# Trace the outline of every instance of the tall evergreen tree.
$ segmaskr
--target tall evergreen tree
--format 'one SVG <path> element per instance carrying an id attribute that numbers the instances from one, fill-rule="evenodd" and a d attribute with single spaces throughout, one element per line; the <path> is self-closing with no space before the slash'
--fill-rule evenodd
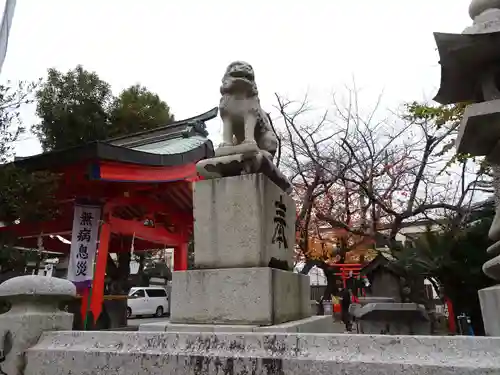
<path id="1" fill-rule="evenodd" d="M 139 85 L 134 85 L 122 91 L 117 97 L 113 96 L 110 85 L 99 77 L 96 72 L 87 71 L 80 65 L 74 69 L 64 73 L 54 69 L 49 69 L 48 74 L 36 94 L 37 107 L 36 112 L 41 121 L 33 126 L 33 131 L 39 139 L 44 151 L 48 151 L 77 146 L 92 141 L 97 141 L 155 128 L 161 125 L 168 125 L 174 118 L 169 107 L 158 95 Z"/>

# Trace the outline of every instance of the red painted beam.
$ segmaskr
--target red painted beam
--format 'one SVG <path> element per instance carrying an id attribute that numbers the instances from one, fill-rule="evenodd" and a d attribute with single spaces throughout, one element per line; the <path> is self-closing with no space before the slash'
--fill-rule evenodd
<path id="1" fill-rule="evenodd" d="M 119 218 L 110 216 L 109 221 L 112 232 L 118 234 L 132 236 L 135 234 L 135 236 L 148 241 L 174 247 L 179 245 L 187 241 L 181 235 L 170 232 L 164 228 L 160 227 L 146 227 L 143 222 L 130 220 L 119 219 Z"/>
<path id="2" fill-rule="evenodd" d="M 110 210 L 118 206 L 122 206 L 139 205 L 147 209 L 151 212 L 154 212 L 160 210 L 166 210 L 167 206 L 163 202 L 144 196 L 131 196 L 129 197 L 123 196 L 117 197 L 110 200 L 107 204 Z"/>
<path id="3" fill-rule="evenodd" d="M 129 182 L 167 182 L 191 179 L 197 176 L 196 165 L 192 163 L 184 165 L 175 166 L 155 167 L 140 165 L 115 163 L 111 162 L 100 161 L 99 164 L 100 173 L 99 178 L 100 180 Z"/>
<path id="4" fill-rule="evenodd" d="M 123 196 L 112 199 L 108 204 L 111 209 L 118 206 L 127 206 L 136 205 L 141 206 L 147 210 L 149 214 L 153 214 L 157 212 L 163 212 L 170 215 L 176 225 L 183 225 L 181 226 L 192 224 L 193 218 L 189 213 L 183 212 L 177 209 L 173 205 L 168 205 L 164 202 L 157 200 L 144 196 L 133 196 L 127 197 Z"/>

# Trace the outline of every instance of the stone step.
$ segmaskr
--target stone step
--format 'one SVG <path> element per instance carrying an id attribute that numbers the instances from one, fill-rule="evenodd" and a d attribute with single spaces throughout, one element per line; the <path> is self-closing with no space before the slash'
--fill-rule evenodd
<path id="1" fill-rule="evenodd" d="M 227 374 L 237 375 L 250 374 L 276 374 L 285 375 L 301 374 L 329 375 L 333 374 L 356 375 L 431 375 L 500 375 L 500 338 L 473 337 L 385 336 L 329 334 L 206 333 L 105 332 L 51 332 L 43 334 L 37 345 L 27 351 L 27 366 L 23 375 L 79 375 L 98 374 L 102 375 Z"/>

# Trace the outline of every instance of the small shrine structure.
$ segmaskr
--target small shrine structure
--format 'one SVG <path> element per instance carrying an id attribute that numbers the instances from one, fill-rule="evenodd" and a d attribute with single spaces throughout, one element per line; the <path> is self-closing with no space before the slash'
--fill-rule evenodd
<path id="1" fill-rule="evenodd" d="M 130 251 L 132 247 L 137 252 L 161 248 L 174 248 L 174 269 L 179 272 L 187 269 L 188 245 L 193 229 L 192 183 L 199 179 L 195 166 L 199 161 L 214 156 L 214 149 L 204 122 L 216 117 L 219 109 L 215 108 L 206 113 L 151 130 L 104 141 L 89 143 L 76 147 L 14 160 L 14 165 L 29 171 L 47 170 L 60 175 L 59 186 L 56 195 L 60 215 L 52 221 L 38 222 L 22 222 L 16 225 L 1 227 L 0 231 L 14 233 L 19 239 L 19 246 L 35 249 L 42 243 L 44 249 L 64 254 L 70 253 L 74 213 L 77 205 L 91 205 L 100 208 L 101 214 L 98 233 L 98 245 L 93 275 L 92 287 L 82 291 L 82 314 L 88 310 L 87 299 L 90 303 L 90 310 L 96 322 L 101 313 L 104 293 L 104 282 L 109 254 Z"/>

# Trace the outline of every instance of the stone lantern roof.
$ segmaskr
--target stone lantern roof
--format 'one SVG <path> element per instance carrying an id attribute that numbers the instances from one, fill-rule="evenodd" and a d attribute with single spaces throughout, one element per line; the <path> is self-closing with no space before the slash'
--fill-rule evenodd
<path id="1" fill-rule="evenodd" d="M 462 34 L 438 33 L 434 34 L 440 57 L 441 73 L 441 83 L 440 88 L 434 100 L 442 104 L 449 104 L 463 102 L 484 102 L 484 89 L 481 84 L 485 70 L 490 70 L 492 65 L 498 62 L 498 71 L 494 74 L 499 76 L 496 86 L 500 86 L 500 0 L 473 0 L 469 8 L 469 13 L 473 21 L 473 25 L 465 29 Z"/>

